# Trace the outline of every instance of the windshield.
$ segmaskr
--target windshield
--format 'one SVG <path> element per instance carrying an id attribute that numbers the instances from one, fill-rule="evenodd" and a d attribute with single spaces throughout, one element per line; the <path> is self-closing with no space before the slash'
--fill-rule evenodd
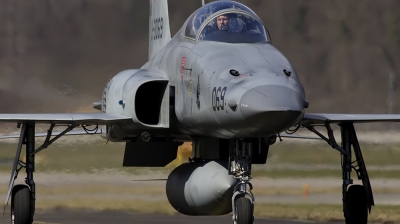
<path id="1" fill-rule="evenodd" d="M 232 43 L 251 43 L 264 42 L 268 41 L 267 35 L 263 25 L 255 18 L 249 15 L 244 14 L 239 12 L 234 13 L 230 12 L 217 15 L 207 22 L 200 32 L 197 40 L 203 40 L 223 42 Z"/>
<path id="2" fill-rule="evenodd" d="M 207 4 L 191 15 L 188 21 L 185 31 L 185 36 L 191 39 L 198 40 L 207 40 L 234 43 L 247 43 L 264 42 L 270 40 L 268 32 L 260 21 L 259 17 L 250 9 L 243 4 L 231 1 L 218 1 Z"/>

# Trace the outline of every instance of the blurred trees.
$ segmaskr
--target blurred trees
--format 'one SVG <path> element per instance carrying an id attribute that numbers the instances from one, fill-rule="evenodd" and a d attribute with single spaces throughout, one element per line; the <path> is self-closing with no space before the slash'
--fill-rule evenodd
<path id="1" fill-rule="evenodd" d="M 70 0 L 66 1 L 48 0 L 2 0 L 0 4 L 0 91 L 1 103 L 0 112 L 60 112 L 87 111 L 91 106 L 92 101 L 99 100 L 103 87 L 110 78 L 121 70 L 141 67 L 147 60 L 149 2 L 141 0 Z M 263 20 L 272 37 L 273 44 L 287 56 L 296 69 L 305 88 L 311 112 L 334 112 L 387 113 L 389 106 L 390 91 L 394 113 L 400 113 L 400 97 L 398 87 L 400 68 L 400 2 L 395 0 L 376 1 L 302 0 L 243 0 L 242 2 L 254 10 Z M 187 17 L 201 5 L 201 1 L 169 0 L 169 7 L 172 36 L 178 31 Z"/>

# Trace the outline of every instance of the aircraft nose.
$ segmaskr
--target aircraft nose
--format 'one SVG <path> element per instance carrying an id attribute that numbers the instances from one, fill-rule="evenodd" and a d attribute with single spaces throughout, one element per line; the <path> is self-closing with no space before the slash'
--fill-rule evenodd
<path id="1" fill-rule="evenodd" d="M 265 85 L 250 89 L 240 98 L 239 104 L 240 112 L 246 122 L 247 123 L 258 129 L 274 131 L 280 131 L 285 130 L 296 123 L 300 117 L 304 108 L 304 97 L 300 92 L 286 86 L 274 85 Z"/>

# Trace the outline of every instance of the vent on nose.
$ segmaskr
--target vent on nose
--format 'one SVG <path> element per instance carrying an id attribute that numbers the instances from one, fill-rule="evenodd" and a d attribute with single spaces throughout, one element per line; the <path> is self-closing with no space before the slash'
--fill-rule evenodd
<path id="1" fill-rule="evenodd" d="M 237 109 L 238 104 L 237 101 L 233 100 L 229 102 L 228 105 L 233 111 L 236 111 Z"/>
<path id="2" fill-rule="evenodd" d="M 236 70 L 232 69 L 231 71 L 230 69 L 230 73 L 232 76 L 236 76 L 235 77 L 240 75 L 240 73 Z"/>

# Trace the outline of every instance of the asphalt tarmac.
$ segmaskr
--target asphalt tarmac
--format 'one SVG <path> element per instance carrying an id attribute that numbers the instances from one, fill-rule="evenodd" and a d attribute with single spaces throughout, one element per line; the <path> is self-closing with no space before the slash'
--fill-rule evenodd
<path id="1" fill-rule="evenodd" d="M 202 224 L 232 224 L 231 215 L 215 217 L 200 217 L 202 216 L 195 217 L 179 215 L 174 215 L 170 216 L 164 215 L 146 214 L 138 214 L 122 211 L 85 211 L 79 210 L 58 209 L 50 211 L 36 211 L 34 224 L 112 224 L 116 223 L 121 224 L 130 224 L 134 223 L 143 224 Z M 314 222 L 294 220 L 259 219 L 258 219 L 253 223 L 258 224 L 302 224 L 319 223 Z M 7 211 L 5 215 L 0 215 L 0 223 L 10 223 L 10 215 Z"/>

